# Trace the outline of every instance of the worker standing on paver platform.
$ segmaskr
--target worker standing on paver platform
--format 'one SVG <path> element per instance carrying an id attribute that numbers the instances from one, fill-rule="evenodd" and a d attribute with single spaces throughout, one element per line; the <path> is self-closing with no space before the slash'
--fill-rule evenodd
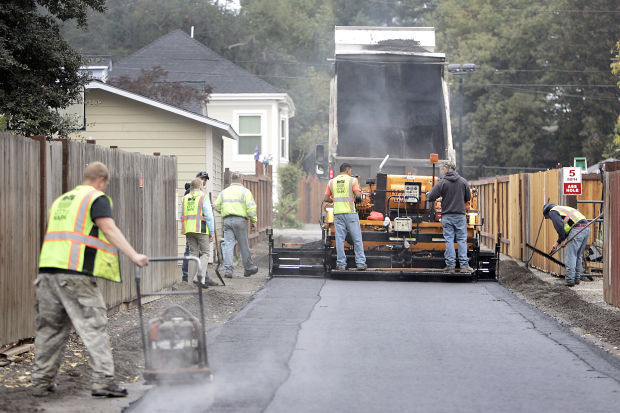
<path id="1" fill-rule="evenodd" d="M 446 248 L 444 253 L 446 266 L 443 270 L 449 273 L 456 272 L 456 262 L 457 258 L 454 246 L 455 241 L 458 246 L 458 252 L 459 272 L 470 274 L 473 270 L 469 265 L 467 253 L 467 226 L 466 205 L 471 199 L 471 194 L 469 183 L 456 172 L 456 166 L 454 162 L 448 160 L 442 163 L 443 176 L 439 181 L 426 196 L 427 201 L 433 202 L 441 196 L 441 221 Z"/>
<path id="2" fill-rule="evenodd" d="M 244 268 L 244 276 L 250 276 L 258 272 L 258 267 L 254 264 L 249 247 L 248 230 L 248 219 L 250 220 L 252 228 L 256 228 L 257 222 L 257 206 L 250 190 L 246 188 L 242 185 L 242 176 L 238 173 L 233 173 L 231 177 L 232 183 L 219 194 L 214 204 L 215 210 L 221 214 L 223 218 L 224 241 L 223 256 L 225 272 L 224 276 L 228 278 L 232 278 L 233 268 L 233 256 L 235 243 L 238 242 L 242 257 Z"/>
<path id="3" fill-rule="evenodd" d="M 367 270 L 366 258 L 364 252 L 360 222 L 355 205 L 355 198 L 361 198 L 361 189 L 357 179 L 351 176 L 352 166 L 346 162 L 340 165 L 340 174 L 329 181 L 324 197 L 324 202 L 333 202 L 334 206 L 334 222 L 337 257 L 337 270 L 344 271 L 347 265 L 344 244 L 347 232 L 351 235 L 354 246 L 356 269 L 362 271 Z"/>
<path id="4" fill-rule="evenodd" d="M 551 219 L 555 229 L 558 234 L 558 239 L 552 247 L 552 253 L 562 247 L 566 247 L 565 264 L 566 268 L 565 285 L 571 287 L 580 283 L 582 270 L 582 259 L 590 234 L 590 230 L 587 218 L 576 209 L 566 206 L 562 206 L 551 203 L 548 203 L 543 206 L 543 214 L 545 219 Z"/>
<path id="5" fill-rule="evenodd" d="M 112 216 L 112 201 L 104 192 L 109 183 L 109 170 L 102 162 L 92 162 L 84 171 L 82 184 L 56 199 L 50 209 L 48 225 L 41 251 L 39 263 L 39 274 L 35 282 L 36 290 L 36 314 L 35 363 L 32 379 L 35 396 L 44 396 L 57 390 L 55 379 L 72 324 L 90 354 L 90 365 L 92 369 L 92 396 L 125 397 L 128 391 L 114 382 L 114 362 L 108 335 L 106 306 L 101 291 L 97 288 L 96 277 L 121 283 L 118 250 L 122 251 L 137 265 L 141 267 L 148 264 L 148 257 L 135 251 L 118 228 Z"/>

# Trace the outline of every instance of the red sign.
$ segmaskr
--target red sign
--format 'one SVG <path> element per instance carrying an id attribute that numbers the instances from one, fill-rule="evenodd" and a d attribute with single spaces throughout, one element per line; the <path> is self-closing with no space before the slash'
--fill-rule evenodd
<path id="1" fill-rule="evenodd" d="M 581 182 L 577 183 L 566 183 L 566 182 L 562 185 L 564 185 L 564 195 L 582 195 L 582 184 Z"/>

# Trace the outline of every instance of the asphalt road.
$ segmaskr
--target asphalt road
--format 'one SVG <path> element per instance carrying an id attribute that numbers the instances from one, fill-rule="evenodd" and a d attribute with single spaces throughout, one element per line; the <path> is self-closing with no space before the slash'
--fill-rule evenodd
<path id="1" fill-rule="evenodd" d="M 415 283 L 343 281 L 316 279 L 277 278 L 270 281 L 248 306 L 232 320 L 210 334 L 209 357 L 214 373 L 214 382 L 190 389 L 177 387 L 153 389 L 132 411 L 149 411 L 244 412 L 487 412 L 615 412 L 620 402 L 620 361 L 578 337 L 536 309 L 524 303 L 496 283 Z"/>

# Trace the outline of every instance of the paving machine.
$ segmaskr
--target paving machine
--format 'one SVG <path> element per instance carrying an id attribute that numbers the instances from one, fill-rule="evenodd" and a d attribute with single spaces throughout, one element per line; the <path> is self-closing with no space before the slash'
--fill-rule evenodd
<path id="1" fill-rule="evenodd" d="M 499 257 L 499 241 L 493 250 L 482 250 L 480 241 L 482 221 L 477 208 L 477 191 L 473 189 L 471 201 L 467 203 L 467 243 L 469 264 L 473 271 L 468 273 L 444 271 L 445 263 L 444 257 L 445 245 L 441 223 L 441 200 L 431 202 L 426 200 L 426 195 L 438 180 L 435 171 L 437 155 L 431 154 L 432 176 L 376 174 L 376 178 L 368 179 L 362 190 L 362 197 L 356 204 L 361 226 L 364 249 L 368 267 L 366 271 L 355 271 L 354 249 L 350 238 L 344 243 L 347 259 L 347 270 L 336 270 L 335 231 L 333 221 L 333 204 L 323 204 L 321 220 L 322 240 L 306 244 L 284 244 L 276 247 L 272 232 L 269 234 L 270 258 L 270 275 L 323 275 L 333 278 L 383 280 L 430 280 L 449 279 L 465 281 L 496 280 Z"/>

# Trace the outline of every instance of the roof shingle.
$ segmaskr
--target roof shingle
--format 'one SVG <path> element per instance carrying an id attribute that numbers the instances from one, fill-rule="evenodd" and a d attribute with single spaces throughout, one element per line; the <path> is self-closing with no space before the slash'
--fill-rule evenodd
<path id="1" fill-rule="evenodd" d="M 124 76 L 134 79 L 140 76 L 142 69 L 148 70 L 158 65 L 168 72 L 167 81 L 193 84 L 198 88 L 202 88 L 206 83 L 212 87 L 212 93 L 282 93 L 278 89 L 258 77 L 219 55 L 181 30 L 175 30 L 163 36 L 134 53 L 114 64 L 110 77 L 114 79 Z"/>

